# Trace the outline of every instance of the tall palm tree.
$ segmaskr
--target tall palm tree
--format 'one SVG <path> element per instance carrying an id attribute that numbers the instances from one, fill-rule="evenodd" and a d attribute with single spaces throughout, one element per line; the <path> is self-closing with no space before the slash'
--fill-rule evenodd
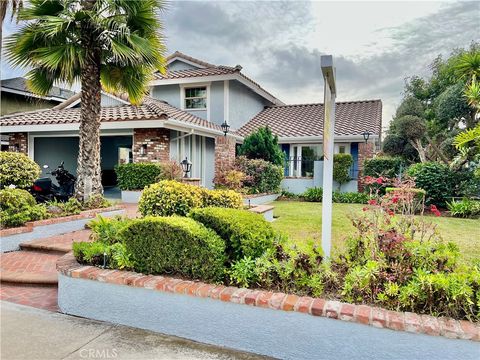
<path id="1" fill-rule="evenodd" d="M 19 32 L 6 39 L 9 61 L 16 66 L 28 66 L 32 68 L 27 74 L 27 84 L 33 92 L 46 95 L 56 81 L 72 84 L 76 81 L 81 82 L 81 116 L 79 132 L 79 151 L 77 171 L 76 197 L 85 200 L 93 194 L 102 194 L 100 163 L 100 106 L 102 85 L 107 91 L 126 92 L 134 105 L 140 103 L 147 90 L 148 82 L 155 71 L 164 71 L 164 47 L 158 15 L 164 8 L 162 0 L 30 0 L 28 5 L 20 11 L 18 19 L 28 21 Z"/>
<path id="2" fill-rule="evenodd" d="M 23 6 L 23 0 L 0 0 L 0 58 L 2 53 L 3 30 L 3 23 L 5 19 L 7 13 L 10 8 L 11 8 L 11 17 L 12 21 L 13 19 L 18 13 Z"/>

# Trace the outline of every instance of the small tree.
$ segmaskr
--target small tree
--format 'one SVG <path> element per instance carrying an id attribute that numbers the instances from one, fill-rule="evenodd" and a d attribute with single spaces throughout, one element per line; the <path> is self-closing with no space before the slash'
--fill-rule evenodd
<path id="1" fill-rule="evenodd" d="M 245 138 L 244 142 L 239 149 L 238 153 L 250 159 L 262 159 L 277 165 L 283 165 L 284 161 L 284 155 L 278 144 L 278 137 L 272 133 L 268 126 L 260 128 Z"/>
<path id="2" fill-rule="evenodd" d="M 351 180 L 350 173 L 350 169 L 353 163 L 353 157 L 349 154 L 335 154 L 334 157 L 333 175 L 333 179 L 339 184 L 339 191 L 342 185 L 343 184 Z"/>

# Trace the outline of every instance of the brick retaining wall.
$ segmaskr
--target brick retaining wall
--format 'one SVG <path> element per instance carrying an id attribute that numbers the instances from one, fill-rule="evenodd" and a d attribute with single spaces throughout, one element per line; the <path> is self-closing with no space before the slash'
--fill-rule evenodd
<path id="1" fill-rule="evenodd" d="M 213 285 L 197 281 L 190 281 L 171 277 L 147 275 L 126 271 L 103 269 L 91 266 L 84 266 L 78 263 L 71 252 L 57 261 L 57 271 L 67 277 L 85 279 L 108 283 L 152 290 L 202 298 L 208 298 L 220 301 L 276 310 L 290 311 L 367 325 L 380 328 L 453 338 L 480 341 L 480 327 L 477 323 L 449 318 L 442 318 L 405 312 L 392 311 L 366 305 L 357 305 L 319 298 L 305 297 L 277 292 Z"/>

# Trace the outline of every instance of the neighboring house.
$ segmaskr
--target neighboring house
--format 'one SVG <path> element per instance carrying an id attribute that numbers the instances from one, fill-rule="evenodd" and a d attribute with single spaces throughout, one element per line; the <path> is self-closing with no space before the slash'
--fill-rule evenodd
<path id="1" fill-rule="evenodd" d="M 33 93 L 27 89 L 26 83 L 26 79 L 18 76 L 17 78 L 13 78 L 1 80 L 1 108 L 0 115 L 5 115 L 18 112 L 28 111 L 42 109 L 51 108 L 63 102 L 75 94 L 73 91 L 54 86 L 46 96 L 40 96 Z"/>
<path id="2" fill-rule="evenodd" d="M 241 72 L 242 68 L 238 65 L 234 67 L 213 65 L 178 52 L 167 57 L 167 70 L 165 74 L 156 73 L 150 84 L 150 95 L 140 107 L 130 105 L 121 97 L 102 92 L 101 136 L 103 183 L 107 185 L 114 185 L 113 169 L 116 164 L 123 162 L 182 160 L 186 157 L 193 163 L 191 177 L 200 178 L 203 186 L 212 187 L 216 171 L 232 164 L 235 158 L 235 145 L 243 141 L 244 137 L 260 126 L 269 125 L 280 138 L 283 149 L 289 157 L 298 159 L 286 163 L 286 176 L 309 178 L 313 174 L 298 158 L 307 152 L 314 152 L 317 158 L 321 158 L 321 133 L 323 113 L 321 105 L 286 105 Z M 75 171 L 78 148 L 78 134 L 81 94 L 77 94 L 52 110 L 42 110 L 5 116 L 0 121 L 0 128 L 3 134 L 9 134 L 9 150 L 26 152 L 39 164 L 48 163 L 52 166 L 63 160 L 70 171 Z M 372 134 L 370 139 L 378 139 L 380 133 L 381 101 L 357 102 L 364 105 L 347 107 L 343 117 L 340 103 L 337 109 L 338 124 L 344 124 L 336 135 L 337 151 L 352 152 L 357 162 L 362 157 L 354 154 L 356 148 L 361 153 L 362 132 L 368 129 Z M 230 125 L 230 133 L 225 137 L 220 125 L 225 122 Z M 306 144 L 312 144 L 311 150 Z"/>
<path id="3" fill-rule="evenodd" d="M 321 188 L 323 168 L 320 163 L 315 166 L 315 162 L 321 162 L 323 155 L 323 131 L 324 109 L 323 104 L 300 104 L 295 105 L 271 106 L 267 107 L 237 131 L 239 135 L 246 136 L 261 127 L 268 126 L 279 139 L 279 143 L 286 157 L 285 168 L 285 179 L 283 183 L 284 189 L 294 193 L 302 193 L 307 188 L 316 186 Z M 336 102 L 336 110 L 334 148 L 334 153 L 347 153 L 352 155 L 353 163 L 350 176 L 353 180 L 348 184 L 342 186 L 342 191 L 356 191 L 359 172 L 364 159 L 373 155 L 373 144 L 379 144 L 381 131 L 382 109 L 382 104 L 380 100 L 366 100 L 364 101 Z M 367 148 L 363 135 L 364 131 L 369 133 L 369 143 Z"/>

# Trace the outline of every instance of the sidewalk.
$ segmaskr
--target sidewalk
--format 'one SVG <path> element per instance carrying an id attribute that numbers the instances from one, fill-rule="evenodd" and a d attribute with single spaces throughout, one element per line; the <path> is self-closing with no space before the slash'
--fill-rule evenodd
<path id="1" fill-rule="evenodd" d="M 26 359 L 30 360 L 83 359 L 121 359 L 136 360 L 159 359 L 171 360 L 180 359 L 209 359 L 216 360 L 237 359 L 246 360 L 263 359 L 264 357 L 228 349 L 208 345 L 138 329 L 75 317 L 7 302 L 1 300 L 1 351 L 0 358 L 6 360 L 17 360 Z"/>

